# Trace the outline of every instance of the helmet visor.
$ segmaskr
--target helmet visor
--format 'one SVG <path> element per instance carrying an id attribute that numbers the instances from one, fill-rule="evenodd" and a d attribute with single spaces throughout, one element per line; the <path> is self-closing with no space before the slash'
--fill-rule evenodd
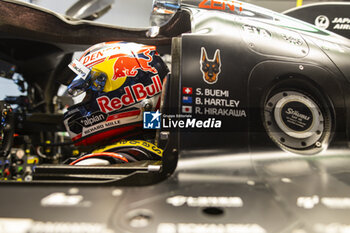
<path id="1" fill-rule="evenodd" d="M 68 87 L 68 94 L 74 97 L 75 97 L 83 93 L 88 89 L 90 85 L 88 80 L 87 79 L 86 77 L 85 80 L 82 76 L 78 75 L 79 76 L 76 76 Z"/>
<path id="2" fill-rule="evenodd" d="M 71 64 L 69 66 L 77 75 L 73 80 L 69 86 L 67 91 L 70 95 L 74 97 L 79 95 L 85 92 L 89 89 L 98 92 L 102 91 L 104 88 L 107 77 L 107 75 L 103 72 L 99 70 L 92 68 L 91 70 L 84 65 L 79 61 L 77 60 L 73 60 Z"/>

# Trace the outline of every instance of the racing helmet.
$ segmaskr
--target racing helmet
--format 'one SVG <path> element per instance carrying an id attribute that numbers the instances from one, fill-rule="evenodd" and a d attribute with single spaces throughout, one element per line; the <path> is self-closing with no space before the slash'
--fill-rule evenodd
<path id="1" fill-rule="evenodd" d="M 81 57 L 72 61 L 69 66 L 76 76 L 70 84 L 67 90 L 70 95 L 75 96 L 86 92 L 85 97 L 81 102 L 70 107 L 64 115 L 64 124 L 74 144 L 88 146 L 103 141 L 115 141 L 142 133 L 142 120 L 143 111 L 155 111 L 159 109 L 161 92 L 163 83 L 169 71 L 166 65 L 157 52 L 155 46 L 133 43 L 117 41 L 96 44 L 85 51 Z"/>

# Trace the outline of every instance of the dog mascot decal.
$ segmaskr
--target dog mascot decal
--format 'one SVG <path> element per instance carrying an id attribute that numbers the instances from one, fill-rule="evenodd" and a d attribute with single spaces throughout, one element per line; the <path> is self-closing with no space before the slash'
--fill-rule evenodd
<path id="1" fill-rule="evenodd" d="M 216 51 L 213 59 L 208 59 L 207 54 L 207 53 L 204 47 L 202 47 L 201 50 L 201 61 L 200 59 L 201 69 L 200 67 L 202 74 L 203 72 L 203 79 L 206 83 L 211 84 L 213 84 L 217 82 L 219 73 L 221 72 L 221 68 L 220 51 L 218 48 Z"/>

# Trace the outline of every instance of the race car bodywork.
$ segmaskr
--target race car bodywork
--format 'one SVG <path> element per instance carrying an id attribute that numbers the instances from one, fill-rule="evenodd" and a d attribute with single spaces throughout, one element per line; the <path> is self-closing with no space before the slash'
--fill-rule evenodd
<path id="1" fill-rule="evenodd" d="M 308 4 L 303 6 L 290 9 L 282 13 L 287 15 L 309 23 L 315 25 L 320 28 L 325 29 L 350 39 L 350 20 L 348 15 L 350 4 L 349 2 L 325 2 L 321 3 Z"/>
<path id="2" fill-rule="evenodd" d="M 205 0 L 201 1 L 155 2 L 155 7 L 174 14 L 165 24 L 137 30 L 97 24 L 85 21 L 72 21 L 30 5 L 9 0 L 0 2 L 0 38 L 1 58 L 16 65 L 30 86 L 39 86 L 43 93 L 30 99 L 35 102 L 44 101 L 38 108 L 29 109 L 26 119 L 16 130 L 24 134 L 40 133 L 41 129 L 29 127 L 37 123 L 29 115 L 43 116 L 41 125 L 53 126 L 52 131 L 58 131 L 59 116 L 53 117 L 52 99 L 58 89 L 57 80 L 68 85 L 72 78 L 64 74 L 73 52 L 103 41 L 124 40 L 157 45 L 161 54 L 171 53 L 171 77 L 163 91 L 162 128 L 159 134 L 159 145 L 164 146 L 162 165 L 146 162 L 120 166 L 95 167 L 56 165 L 38 165 L 35 170 L 33 182 L 4 182 L 0 187 L 2 194 L 0 216 L 2 230 L 21 221 L 27 227 L 23 232 L 48 232 L 53 229 L 67 233 L 74 225 L 77 232 L 180 232 L 340 232 L 348 227 L 349 159 L 349 122 L 350 40 L 282 15 L 241 2 Z"/>

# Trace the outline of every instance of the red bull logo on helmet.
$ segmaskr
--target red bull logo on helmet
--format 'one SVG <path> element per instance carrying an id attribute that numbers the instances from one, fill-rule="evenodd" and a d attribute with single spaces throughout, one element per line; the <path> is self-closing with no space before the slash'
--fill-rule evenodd
<path id="1" fill-rule="evenodd" d="M 129 106 L 138 102 L 139 102 L 148 97 L 151 97 L 161 92 L 162 88 L 162 84 L 159 76 L 156 75 L 151 78 L 152 82 L 149 86 L 145 86 L 141 83 L 135 84 L 129 87 L 129 86 L 124 87 L 125 94 L 120 97 L 116 97 L 111 99 L 107 96 L 102 96 L 96 99 L 97 103 L 99 107 L 102 112 L 107 113 L 120 109 L 124 106 Z"/>
<path id="2" fill-rule="evenodd" d="M 148 64 L 154 60 L 150 54 L 152 46 L 151 48 L 146 48 L 142 49 L 137 52 L 138 55 L 142 54 L 145 58 L 138 56 L 132 57 L 119 55 L 114 65 L 114 75 L 111 80 L 115 80 L 121 77 L 125 77 L 126 76 L 131 77 L 135 77 L 138 73 L 139 69 L 148 72 L 146 71 L 154 73 L 152 74 L 157 74 L 157 70 Z M 115 58 L 114 56 L 111 56 L 110 59 Z"/>

